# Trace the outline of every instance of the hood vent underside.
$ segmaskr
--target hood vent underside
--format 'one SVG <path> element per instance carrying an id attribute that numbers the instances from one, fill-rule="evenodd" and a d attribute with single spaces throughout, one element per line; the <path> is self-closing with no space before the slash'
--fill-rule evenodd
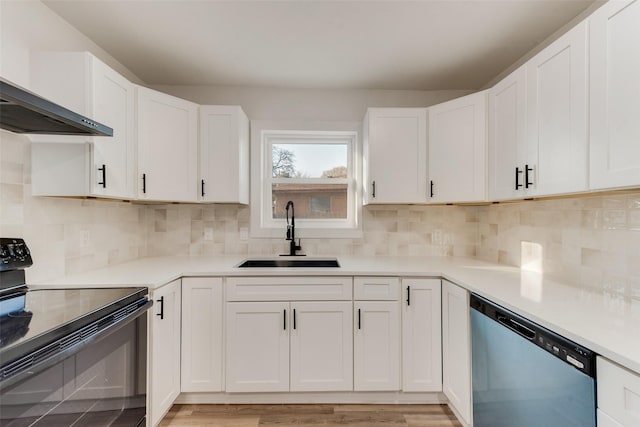
<path id="1" fill-rule="evenodd" d="M 113 136 L 113 129 L 76 113 L 6 81 L 0 79 L 0 127 L 15 133 L 55 135 L 80 135 Z"/>

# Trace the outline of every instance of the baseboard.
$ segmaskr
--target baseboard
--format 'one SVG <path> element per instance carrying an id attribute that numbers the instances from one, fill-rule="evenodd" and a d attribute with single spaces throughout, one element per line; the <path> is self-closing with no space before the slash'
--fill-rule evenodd
<path id="1" fill-rule="evenodd" d="M 290 392 L 284 393 L 195 393 L 181 393 L 176 400 L 175 404 L 440 404 L 447 403 L 447 399 L 442 392 L 418 393 L 390 392 L 316 392 L 294 393 Z"/>

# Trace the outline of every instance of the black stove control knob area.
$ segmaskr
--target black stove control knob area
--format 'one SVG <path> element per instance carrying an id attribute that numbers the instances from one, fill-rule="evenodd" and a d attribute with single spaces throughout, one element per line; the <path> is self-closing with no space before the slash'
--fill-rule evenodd
<path id="1" fill-rule="evenodd" d="M 23 269 L 32 265 L 32 258 L 29 250 L 23 239 L 15 238 L 0 238 L 0 271 Z"/>

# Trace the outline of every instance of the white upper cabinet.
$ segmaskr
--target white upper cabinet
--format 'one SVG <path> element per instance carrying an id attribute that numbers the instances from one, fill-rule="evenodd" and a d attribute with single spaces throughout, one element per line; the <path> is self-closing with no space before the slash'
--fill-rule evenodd
<path id="1" fill-rule="evenodd" d="M 113 128 L 113 137 L 49 135 L 31 135 L 34 165 L 39 166 L 33 168 L 33 194 L 53 196 L 88 196 L 130 199 L 135 198 L 136 150 L 135 131 L 134 86 L 127 79 L 87 52 L 36 52 L 31 57 L 31 89 L 40 95 L 65 107 Z"/>
<path id="2" fill-rule="evenodd" d="M 526 69 L 523 65 L 489 90 L 489 160 L 488 164 L 489 196 L 489 200 L 502 200 L 516 198 L 523 187 L 524 173 L 522 169 L 525 162 L 526 152 L 525 126 L 526 114 Z"/>
<path id="3" fill-rule="evenodd" d="M 140 86 L 136 86 L 137 100 L 138 150 L 138 191 L 139 199 L 143 200 L 185 202 L 196 202 L 198 198 L 197 174 L 198 108 L 197 104 Z"/>
<path id="4" fill-rule="evenodd" d="M 590 189 L 600 189 L 627 187 L 640 185 L 640 13 L 640 0 L 632 1 L 611 1 L 606 3 L 589 17 L 590 63 Z"/>
<path id="5" fill-rule="evenodd" d="M 587 191 L 588 159 L 587 128 L 587 41 L 586 22 L 582 22 L 542 51 L 491 89 L 489 95 L 489 200 L 502 200 Z"/>
<path id="6" fill-rule="evenodd" d="M 429 127 L 429 168 L 430 187 L 429 191 L 430 201 L 438 203 L 486 201 L 487 125 L 487 92 L 483 91 L 430 107 L 428 111 Z"/>
<path id="7" fill-rule="evenodd" d="M 363 134 L 364 138 L 364 200 L 365 204 L 416 203 L 425 203 L 427 199 L 427 167 L 426 108 L 369 108 L 365 117 Z"/>
<path id="8" fill-rule="evenodd" d="M 200 161 L 199 200 L 203 202 L 236 203 L 249 204 L 249 122 L 247 116 L 239 106 L 200 106 Z"/>
<path id="9" fill-rule="evenodd" d="M 524 167 L 534 170 L 529 172 L 529 190 L 524 180 L 525 190 L 531 195 L 547 195 L 572 193 L 586 191 L 588 187 L 587 88 L 587 22 L 583 21 L 527 62 L 527 157 Z M 525 168 L 525 180 L 528 173 Z"/>

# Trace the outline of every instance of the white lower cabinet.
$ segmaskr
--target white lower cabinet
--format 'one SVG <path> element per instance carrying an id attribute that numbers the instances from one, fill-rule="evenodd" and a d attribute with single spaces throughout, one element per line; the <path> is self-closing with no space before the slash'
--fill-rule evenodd
<path id="1" fill-rule="evenodd" d="M 352 302 L 291 302 L 291 309 L 292 322 L 290 330 L 290 391 L 348 391 L 353 389 L 353 368 L 352 349 L 353 345 L 352 326 Z"/>
<path id="2" fill-rule="evenodd" d="M 640 375 L 611 362 L 602 357 L 597 356 L 597 391 L 598 417 L 598 425 L 611 426 L 634 427 L 640 426 Z"/>
<path id="3" fill-rule="evenodd" d="M 289 335 L 290 321 L 288 315 L 290 311 L 289 302 L 231 302 L 226 304 L 226 392 L 280 392 L 289 391 Z"/>
<path id="4" fill-rule="evenodd" d="M 148 383 L 148 413 L 150 426 L 156 426 L 170 408 L 180 392 L 180 383 L 181 303 L 181 280 L 179 279 L 150 292 L 154 303 L 149 324 L 150 331 L 149 338 L 150 353 L 148 370 L 149 374 Z"/>
<path id="5" fill-rule="evenodd" d="M 400 314 L 398 301 L 355 301 L 354 306 L 354 390 L 359 391 L 395 391 L 400 390 Z"/>
<path id="6" fill-rule="evenodd" d="M 425 392 L 442 391 L 441 323 L 441 279 L 410 279 L 404 278 L 401 282 L 403 295 L 402 312 L 402 390 L 406 392 Z"/>
<path id="7" fill-rule="evenodd" d="M 353 367 L 352 362 L 352 302 L 228 302 L 226 312 L 226 392 L 334 391 L 352 390 Z"/>
<path id="8" fill-rule="evenodd" d="M 181 362 L 181 392 L 219 392 L 223 390 L 223 315 L 222 278 L 183 278 L 182 283 L 182 323 Z"/>
<path id="9" fill-rule="evenodd" d="M 463 419 L 466 424 L 470 426 L 472 417 L 471 358 L 471 352 L 469 308 L 469 295 L 468 291 L 443 279 L 442 284 L 442 343 L 443 365 L 443 391 L 449 402 Z"/>

